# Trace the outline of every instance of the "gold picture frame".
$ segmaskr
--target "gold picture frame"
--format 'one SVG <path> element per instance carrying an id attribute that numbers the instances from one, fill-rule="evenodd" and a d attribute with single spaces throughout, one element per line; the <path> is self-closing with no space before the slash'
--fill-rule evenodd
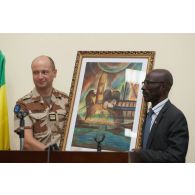
<path id="1" fill-rule="evenodd" d="M 112 151 L 123 152 L 140 147 L 142 134 L 141 131 L 146 111 L 147 106 L 143 99 L 141 88 L 146 74 L 153 69 L 155 51 L 78 51 L 72 81 L 69 99 L 69 108 L 65 123 L 65 129 L 60 146 L 63 151 L 96 151 L 97 147 L 97 138 L 102 137 L 101 147 L 103 151 Z"/>

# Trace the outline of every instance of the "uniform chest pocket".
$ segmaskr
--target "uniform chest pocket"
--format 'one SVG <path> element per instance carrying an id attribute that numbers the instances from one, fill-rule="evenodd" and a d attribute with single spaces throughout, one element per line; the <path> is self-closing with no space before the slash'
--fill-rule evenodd
<path id="1" fill-rule="evenodd" d="M 37 120 L 45 120 L 47 116 L 47 113 L 30 113 L 29 115 L 32 119 Z"/>
<path id="2" fill-rule="evenodd" d="M 47 128 L 48 118 L 47 113 L 30 113 L 29 116 L 31 119 L 33 123 L 33 129 L 34 135 L 37 133 L 45 132 L 49 129 Z"/>
<path id="3" fill-rule="evenodd" d="M 66 113 L 68 112 L 64 111 L 66 110 L 60 109 L 56 111 L 57 113 L 59 122 L 63 122 L 65 119 Z"/>

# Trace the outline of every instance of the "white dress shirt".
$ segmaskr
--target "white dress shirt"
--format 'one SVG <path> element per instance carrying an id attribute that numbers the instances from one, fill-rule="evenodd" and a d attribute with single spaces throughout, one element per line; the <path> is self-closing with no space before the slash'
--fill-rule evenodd
<path id="1" fill-rule="evenodd" d="M 165 99 L 152 108 L 153 112 L 154 112 L 152 116 L 152 119 L 150 129 L 150 131 L 152 127 L 154 123 L 154 122 L 156 119 L 159 113 L 169 99 L 167 98 Z"/>

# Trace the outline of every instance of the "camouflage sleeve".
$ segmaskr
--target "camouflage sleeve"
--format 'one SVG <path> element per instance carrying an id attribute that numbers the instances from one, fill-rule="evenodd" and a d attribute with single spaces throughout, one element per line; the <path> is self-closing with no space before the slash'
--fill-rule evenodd
<path id="1" fill-rule="evenodd" d="M 67 96 L 66 98 L 65 105 L 65 109 L 67 113 L 69 110 L 69 100 Z"/>
<path id="2" fill-rule="evenodd" d="M 63 92 L 60 92 L 62 96 L 64 99 L 65 105 L 65 109 L 67 113 L 69 109 L 69 98 L 67 94 Z"/>

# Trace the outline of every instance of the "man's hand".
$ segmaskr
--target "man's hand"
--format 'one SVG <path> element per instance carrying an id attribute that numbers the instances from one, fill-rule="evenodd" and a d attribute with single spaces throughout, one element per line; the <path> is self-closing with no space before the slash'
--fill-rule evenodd
<path id="1" fill-rule="evenodd" d="M 132 152 L 139 152 L 141 148 L 135 148 L 130 151 Z"/>
<path id="2" fill-rule="evenodd" d="M 55 151 L 59 151 L 60 150 L 57 144 L 55 143 L 56 144 L 49 145 L 45 150 Z"/>

